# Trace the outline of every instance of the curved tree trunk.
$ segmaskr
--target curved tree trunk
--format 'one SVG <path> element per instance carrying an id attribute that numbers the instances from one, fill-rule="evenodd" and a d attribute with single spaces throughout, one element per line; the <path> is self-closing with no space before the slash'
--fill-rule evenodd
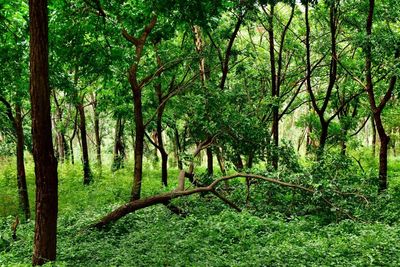
<path id="1" fill-rule="evenodd" d="M 158 149 L 161 155 L 162 175 L 162 183 L 164 186 L 168 186 L 168 155 L 166 151 L 165 150 L 164 143 L 162 135 L 162 116 L 164 108 L 164 107 L 160 109 L 159 110 L 157 118 L 157 125 L 158 145 Z"/>
<path id="2" fill-rule="evenodd" d="M 389 86 L 383 98 L 382 98 L 378 104 L 375 99 L 374 84 L 372 77 L 372 44 L 371 42 L 375 1 L 373 0 L 369 0 L 369 10 L 366 25 L 367 42 L 364 48 L 365 58 L 366 85 L 365 89 L 367 92 L 371 110 L 373 114 L 373 118 L 375 122 L 376 130 L 378 133 L 380 140 L 379 169 L 379 192 L 385 191 L 387 188 L 387 162 L 388 146 L 390 139 L 385 130 L 383 124 L 381 117 L 382 112 L 388 102 L 392 96 L 397 80 L 397 76 L 395 73 L 390 80 Z M 394 57 L 397 60 L 400 56 L 400 44 L 396 44 L 395 48 Z"/>
<path id="3" fill-rule="evenodd" d="M 36 188 L 36 208 L 35 225 L 34 248 L 32 263 L 34 265 L 41 265 L 48 261 L 54 261 L 56 258 L 56 240 L 57 224 L 58 202 L 58 186 L 57 161 L 54 155 L 54 151 L 52 141 L 50 106 L 50 93 L 48 73 L 48 29 L 47 0 L 29 0 L 29 6 L 30 28 L 30 90 L 32 125 L 33 153 L 35 164 Z"/>

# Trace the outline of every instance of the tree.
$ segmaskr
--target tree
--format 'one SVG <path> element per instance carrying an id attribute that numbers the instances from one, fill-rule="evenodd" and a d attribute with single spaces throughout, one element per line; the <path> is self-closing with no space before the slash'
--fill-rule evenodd
<path id="1" fill-rule="evenodd" d="M 17 173 L 17 182 L 20 208 L 23 212 L 26 220 L 30 219 L 30 211 L 24 159 L 25 140 L 24 127 L 24 111 L 29 108 L 24 105 L 28 96 L 26 89 L 28 85 L 27 77 L 28 59 L 27 53 L 25 52 L 28 47 L 24 41 L 27 33 L 27 20 L 24 18 L 27 11 L 27 5 L 22 3 L 15 3 L 11 9 L 13 13 L 9 14 L 0 14 L 0 29 L 3 33 L 0 39 L 3 45 L 0 49 L 1 53 L 0 62 L 3 67 L 1 71 L 0 88 L 0 115 L 4 115 L 11 126 L 12 138 L 16 142 Z"/>
<path id="2" fill-rule="evenodd" d="M 388 147 L 390 138 L 386 132 L 382 120 L 382 112 L 388 102 L 392 96 L 397 80 L 397 73 L 394 73 L 389 82 L 388 88 L 380 102 L 376 101 L 376 92 L 374 89 L 374 83 L 372 77 L 372 65 L 373 61 L 372 46 L 372 37 L 373 21 L 375 5 L 375 0 L 369 0 L 369 4 L 368 15 L 366 21 L 366 43 L 364 48 L 365 58 L 365 78 L 366 82 L 365 89 L 368 95 L 369 102 L 375 124 L 380 140 L 379 167 L 379 191 L 381 192 L 387 189 L 387 167 Z M 394 58 L 397 59 L 400 57 L 400 41 L 397 41 L 394 45 Z"/>
<path id="3" fill-rule="evenodd" d="M 51 128 L 50 99 L 50 94 L 48 70 L 48 25 L 47 0 L 29 0 L 29 6 L 30 28 L 30 88 L 31 104 L 32 126 L 33 150 L 35 165 L 36 187 L 36 207 L 35 226 L 34 249 L 32 261 L 33 265 L 41 265 L 48 261 L 54 261 L 56 258 L 56 243 L 57 223 L 58 201 L 58 188 L 57 161 L 54 155 Z"/>

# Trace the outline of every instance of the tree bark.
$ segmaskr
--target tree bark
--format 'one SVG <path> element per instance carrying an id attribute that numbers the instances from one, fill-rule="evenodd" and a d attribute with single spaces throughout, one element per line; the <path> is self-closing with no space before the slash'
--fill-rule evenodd
<path id="1" fill-rule="evenodd" d="M 157 129 L 158 143 L 158 147 L 157 147 L 161 155 L 161 160 L 162 169 L 161 167 L 162 173 L 162 183 L 164 186 L 168 186 L 168 154 L 165 149 L 164 145 L 164 141 L 162 135 L 163 130 L 162 127 L 162 118 L 165 106 L 161 104 L 163 100 L 162 99 L 161 95 L 159 94 L 159 102 L 161 105 L 157 113 Z M 161 87 L 160 89 L 160 93 L 161 93 Z"/>
<path id="2" fill-rule="evenodd" d="M 57 224 L 58 202 L 58 186 L 57 161 L 54 155 L 54 151 L 52 141 L 51 122 L 50 99 L 50 93 L 48 71 L 48 27 L 47 0 L 29 0 L 30 34 L 30 92 L 32 124 L 33 153 L 35 164 L 36 188 L 36 208 L 35 225 L 34 248 L 32 262 L 33 265 L 41 265 L 49 261 L 54 261 L 56 258 L 56 240 Z"/>
<path id="3" fill-rule="evenodd" d="M 94 123 L 95 140 L 96 148 L 96 155 L 97 163 L 100 167 L 102 165 L 101 148 L 101 142 L 100 129 L 100 125 L 99 112 L 97 108 L 97 97 L 95 93 L 94 93 L 92 98 L 93 102 Z"/>
<path id="4" fill-rule="evenodd" d="M 169 192 L 130 202 L 119 207 L 102 218 L 96 223 L 89 226 L 100 229 L 113 222 L 114 222 L 130 213 L 140 209 L 155 205 L 168 203 L 170 200 L 198 193 L 204 193 L 211 192 L 222 200 L 227 204 L 238 211 L 240 211 L 240 208 L 216 192 L 215 187 L 223 181 L 228 181 L 236 178 L 243 177 L 250 179 L 257 179 L 262 180 L 293 189 L 298 189 L 310 194 L 313 194 L 318 191 L 314 188 L 285 182 L 276 179 L 250 174 L 239 173 L 228 176 L 225 176 L 213 181 L 210 185 L 198 187 L 190 190 L 182 190 L 182 186 L 176 190 Z M 342 213 L 353 221 L 355 218 L 350 214 L 336 206 L 330 201 L 324 197 L 322 199 L 326 204 Z M 346 193 L 351 195 L 355 195 L 354 193 Z M 346 195 L 345 192 L 341 194 Z M 363 196 L 356 195 L 363 198 Z"/>
<path id="5" fill-rule="evenodd" d="M 311 52 L 310 41 L 309 9 L 309 1 L 306 1 L 305 8 L 306 36 L 305 44 L 306 48 L 306 56 L 307 74 L 306 78 L 307 84 L 307 90 L 310 96 L 312 106 L 316 113 L 318 114 L 321 126 L 321 132 L 319 146 L 317 152 L 317 158 L 321 157 L 324 151 L 325 146 L 328 135 L 328 131 L 330 122 L 337 116 L 337 112 L 335 113 L 328 119 L 325 118 L 325 113 L 328 107 L 336 80 L 337 80 L 337 60 L 338 60 L 336 44 L 337 42 L 337 37 L 338 11 L 337 7 L 338 1 L 334 0 L 336 1 L 331 1 L 329 10 L 330 22 L 331 51 L 331 56 L 329 72 L 329 81 L 323 101 L 322 105 L 319 108 L 318 104 L 317 99 L 313 91 L 311 83 L 311 71 L 312 73 L 310 50 Z"/>
<path id="6" fill-rule="evenodd" d="M 236 155 L 236 160 L 235 158 L 234 164 L 237 170 L 238 171 L 242 171 L 244 167 L 244 165 L 240 154 L 238 152 Z"/>
<path id="7" fill-rule="evenodd" d="M 365 47 L 364 46 L 365 60 L 366 84 L 365 89 L 367 92 L 371 110 L 373 114 L 373 118 L 375 122 L 376 130 L 378 133 L 380 140 L 379 169 L 379 192 L 384 192 L 387 188 L 387 163 L 388 145 L 391 138 L 386 134 L 381 117 L 382 112 L 386 104 L 390 99 L 396 84 L 397 78 L 396 73 L 390 80 L 388 89 L 383 97 L 377 105 L 375 98 L 374 86 L 372 78 L 372 45 L 371 41 L 372 37 L 373 17 L 374 14 L 375 0 L 369 0 L 369 10 L 366 25 L 367 41 Z M 396 60 L 400 57 L 400 44 L 395 44 L 395 51 L 394 56 Z"/>
<path id="8" fill-rule="evenodd" d="M 56 117 L 55 115 L 54 127 L 56 131 L 56 141 L 57 147 L 56 145 L 57 150 L 56 155 L 58 155 L 58 158 L 59 162 L 63 163 L 65 159 L 66 152 L 66 148 L 65 137 L 63 131 L 63 130 L 58 129 L 61 127 L 59 127 L 62 123 L 62 111 L 59 103 L 56 96 L 55 92 L 53 92 L 53 97 L 55 105 Z"/>
<path id="9" fill-rule="evenodd" d="M 115 171 L 119 169 L 124 167 L 125 151 L 125 145 L 123 136 L 124 134 L 124 128 L 125 120 L 120 117 L 122 116 L 118 116 L 116 123 L 115 132 L 114 145 L 113 154 L 113 158 L 112 171 Z"/>
<path id="10" fill-rule="evenodd" d="M 84 176 L 83 179 L 83 184 L 86 185 L 90 184 L 92 181 L 92 174 L 91 174 L 89 158 L 88 151 L 87 137 L 86 126 L 86 120 L 84 107 L 82 102 L 81 102 L 77 104 L 77 109 L 79 113 L 80 121 L 79 127 L 81 136 L 82 154 L 82 159 Z"/>
<path id="11" fill-rule="evenodd" d="M 250 151 L 248 157 L 246 164 L 246 168 L 251 169 L 253 167 L 254 155 L 254 151 Z"/>
<path id="12" fill-rule="evenodd" d="M 210 176 L 214 175 L 213 174 L 213 154 L 211 148 L 207 148 L 206 150 L 207 160 L 207 174 Z"/>
<path id="13" fill-rule="evenodd" d="M 135 137 L 134 156 L 135 160 L 133 184 L 131 194 L 131 200 L 135 200 L 140 199 L 142 178 L 143 158 L 144 142 L 145 128 L 143 120 L 142 105 L 142 97 L 141 90 L 150 79 L 165 69 L 161 68 L 154 73 L 146 77 L 142 80 L 138 80 L 137 73 L 143 50 L 148 36 L 154 27 L 157 21 L 157 17 L 153 16 L 150 22 L 145 27 L 143 32 L 139 38 L 129 35 L 126 29 L 122 31 L 124 38 L 135 46 L 135 62 L 130 66 L 128 78 L 133 95 L 134 109 L 135 133 Z"/>
<path id="14" fill-rule="evenodd" d="M 177 163 L 177 166 L 179 170 L 182 170 L 183 168 L 183 163 L 180 157 L 180 154 L 182 150 L 181 146 L 179 133 L 177 127 L 173 127 L 174 129 L 174 139 L 175 151 L 175 155 Z"/>
<path id="15" fill-rule="evenodd" d="M 221 147 L 216 147 L 216 154 L 217 158 L 221 173 L 225 176 L 226 174 L 225 162 L 222 149 Z"/>
<path id="16" fill-rule="evenodd" d="M 132 88 L 134 97 L 134 110 L 135 132 L 135 138 L 134 157 L 135 161 L 134 170 L 134 180 L 132 189 L 131 194 L 131 201 L 140 199 L 141 191 L 142 175 L 143 161 L 144 139 L 145 128 L 144 127 L 142 109 L 142 98 L 140 89 Z"/>
<path id="17" fill-rule="evenodd" d="M 321 120 L 320 121 L 321 127 L 321 131 L 319 141 L 319 145 L 317 153 L 319 158 L 323 155 L 323 154 L 328 136 L 329 123 L 328 123 L 323 119 Z"/>
<path id="18" fill-rule="evenodd" d="M 165 97 L 163 96 L 161 83 L 160 82 L 155 85 L 155 92 L 157 96 L 158 100 L 157 119 L 156 123 L 157 139 L 158 143 L 156 147 L 161 155 L 161 167 L 162 175 L 161 180 L 162 184 L 166 187 L 168 186 L 168 154 L 165 149 L 163 136 L 162 133 L 163 132 L 162 121 L 163 115 L 166 105 Z M 157 50 L 157 44 L 155 44 L 156 55 L 156 59 L 158 67 L 161 68 L 163 64 Z M 170 85 L 173 86 L 174 77 Z M 157 76 L 160 77 L 160 75 Z"/>
<path id="19" fill-rule="evenodd" d="M 11 104 L 3 97 L 0 94 L 0 102 L 4 105 L 6 109 L 5 111 L 6 115 L 9 119 L 13 126 L 17 145 L 16 149 L 17 165 L 17 181 L 19 201 L 19 205 L 21 209 L 24 213 L 26 219 L 30 219 L 30 213 L 26 180 L 24 161 L 24 137 L 22 121 L 21 110 L 19 102 L 16 104 L 15 111 L 16 115 L 14 117 L 12 110 Z"/>
<path id="20" fill-rule="evenodd" d="M 372 154 L 375 159 L 376 153 L 376 144 L 377 136 L 375 122 L 374 117 L 371 118 L 372 134 Z"/>
<path id="21" fill-rule="evenodd" d="M 69 147 L 71 163 L 73 164 L 75 163 L 74 158 L 73 141 L 75 137 L 77 130 L 77 123 L 78 113 L 79 113 L 77 109 L 76 112 L 74 119 L 74 126 L 72 135 L 69 139 Z"/>
<path id="22" fill-rule="evenodd" d="M 24 135 L 22 121 L 21 108 L 18 103 L 15 108 L 16 111 L 15 116 L 15 124 L 17 140 L 17 149 L 16 153 L 17 157 L 17 180 L 19 196 L 19 203 L 21 208 L 24 213 L 26 220 L 30 219 L 30 210 L 26 178 L 24 159 Z"/>
<path id="23" fill-rule="evenodd" d="M 275 4 L 271 4 L 270 7 L 271 9 L 268 15 L 269 26 L 268 30 L 269 40 L 269 51 L 270 61 L 271 71 L 270 69 L 271 75 L 271 94 L 273 101 L 278 101 L 279 95 L 277 81 L 276 67 L 275 60 L 275 48 L 274 27 L 273 20 L 274 14 Z M 279 154 L 278 156 L 279 136 L 279 107 L 278 103 L 274 103 L 272 109 L 272 130 L 273 140 L 274 152 L 272 156 L 272 164 L 274 169 L 277 170 L 278 168 Z"/>

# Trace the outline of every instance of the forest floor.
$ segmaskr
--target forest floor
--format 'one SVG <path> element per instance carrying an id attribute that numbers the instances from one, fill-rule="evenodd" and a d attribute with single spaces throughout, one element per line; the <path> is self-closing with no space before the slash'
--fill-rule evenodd
<path id="1" fill-rule="evenodd" d="M 82 186 L 81 165 L 64 164 L 59 166 L 59 191 L 58 256 L 55 266 L 400 266 L 400 207 L 398 190 L 391 190 L 384 196 L 385 201 L 373 207 L 383 213 L 373 219 L 354 221 L 346 219 L 323 221 L 318 215 L 313 213 L 289 216 L 278 209 L 270 209 L 266 212 L 260 207 L 250 204 L 246 206 L 243 200 L 243 191 L 236 193 L 238 202 L 245 210 L 240 213 L 230 209 L 212 196 L 192 196 L 176 201 L 178 205 L 190 214 L 184 218 L 173 214 L 163 206 L 154 206 L 136 212 L 125 217 L 103 230 L 88 230 L 87 226 L 129 199 L 132 175 L 132 166 L 128 164 L 126 168 L 113 173 L 105 166 L 100 173 L 99 168 L 93 168 L 94 183 L 89 186 Z M 0 266 L 30 266 L 34 225 L 34 220 L 19 225 L 17 232 L 17 240 L 12 242 L 10 229 L 17 213 L 17 205 L 14 161 L 1 159 L 0 167 Z M 160 173 L 148 167 L 144 174 L 143 195 L 146 196 L 174 189 L 178 170 L 171 170 L 169 174 L 171 184 L 169 188 L 160 188 Z M 27 174 L 30 202 L 34 203 L 34 183 L 33 164 L 27 164 Z M 391 161 L 391 184 L 400 185 L 400 177 L 394 166 L 400 166 L 399 161 Z"/>

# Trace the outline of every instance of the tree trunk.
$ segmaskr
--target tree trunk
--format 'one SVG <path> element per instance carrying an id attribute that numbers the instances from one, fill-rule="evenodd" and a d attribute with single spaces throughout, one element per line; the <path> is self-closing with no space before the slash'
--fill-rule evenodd
<path id="1" fill-rule="evenodd" d="M 57 161 L 54 155 L 52 140 L 51 122 L 50 93 L 48 71 L 48 29 L 47 0 L 29 0 L 30 34 L 30 89 L 32 128 L 33 153 L 35 165 L 36 187 L 36 208 L 35 225 L 34 248 L 32 262 L 33 265 L 41 265 L 49 261 L 54 261 L 56 258 L 56 240 L 57 224 L 58 202 L 58 188 Z"/>
<path id="2" fill-rule="evenodd" d="M 158 71 L 140 81 L 137 79 L 137 73 L 140 61 L 146 40 L 148 36 L 154 27 L 157 21 L 157 17 L 153 16 L 150 22 L 146 26 L 139 39 L 133 36 L 128 34 L 126 30 L 121 31 L 124 38 L 135 46 L 135 62 L 130 66 L 128 78 L 133 94 L 134 110 L 135 130 L 136 134 L 135 137 L 134 156 L 135 160 L 134 175 L 134 179 L 131 194 L 131 200 L 136 200 L 140 198 L 141 189 L 142 173 L 144 142 L 145 128 L 143 120 L 142 105 L 142 97 L 141 92 L 142 88 L 153 76 L 157 76 Z"/>
<path id="3" fill-rule="evenodd" d="M 210 176 L 214 175 L 213 174 L 213 156 L 211 148 L 207 148 L 206 150 L 207 160 L 207 174 Z"/>
<path id="4" fill-rule="evenodd" d="M 75 162 L 74 163 L 74 158 L 73 141 L 74 140 L 77 130 L 77 122 L 78 112 L 76 109 L 76 114 L 74 120 L 74 127 L 72 135 L 69 140 L 69 144 L 70 150 L 69 148 L 70 153 L 71 163 L 74 164 Z"/>
<path id="5" fill-rule="evenodd" d="M 16 108 L 15 124 L 17 140 L 17 149 L 16 153 L 17 157 L 17 180 L 19 196 L 19 203 L 20 207 L 24 213 L 26 220 L 30 219 L 30 211 L 28 193 L 27 189 L 25 169 L 24 160 L 24 138 L 23 127 L 22 122 L 21 109 L 19 104 L 17 104 L 15 110 Z"/>
<path id="6" fill-rule="evenodd" d="M 372 154 L 375 159 L 376 153 L 376 142 L 377 136 L 375 122 L 374 117 L 371 118 L 372 132 Z"/>
<path id="7" fill-rule="evenodd" d="M 102 165 L 101 150 L 101 146 L 100 127 L 99 112 L 97 108 L 97 99 L 96 94 L 94 94 L 93 98 L 93 102 L 94 122 L 95 139 L 96 149 L 96 155 L 97 163 L 100 167 Z"/>
<path id="8" fill-rule="evenodd" d="M 62 122 L 62 112 L 58 101 L 55 92 L 53 92 L 53 97 L 55 105 L 55 108 L 56 114 L 54 122 L 54 127 L 56 131 L 56 145 L 57 143 L 56 150 L 56 155 L 58 155 L 58 158 L 59 162 L 63 163 L 65 159 L 65 138 L 63 133 L 61 129 L 60 131 L 60 126 Z"/>
<path id="9" fill-rule="evenodd" d="M 395 75 L 391 78 L 388 89 L 383 98 L 381 99 L 379 104 L 376 103 L 375 97 L 374 86 L 372 76 L 372 46 L 371 42 L 374 10 L 375 4 L 375 0 L 369 0 L 369 10 L 366 25 L 367 40 L 366 44 L 364 48 L 365 56 L 366 84 L 365 89 L 368 94 L 368 98 L 375 122 L 376 130 L 378 133 L 380 140 L 379 171 L 379 192 L 385 191 L 387 188 L 387 162 L 388 146 L 390 139 L 386 133 L 381 119 L 381 114 L 386 104 L 390 99 L 396 84 L 397 76 Z M 400 54 L 400 48 L 397 47 L 395 53 L 395 59 L 399 58 Z"/>
<path id="10" fill-rule="evenodd" d="M 84 175 L 83 184 L 86 185 L 90 184 L 92 181 L 92 175 L 91 175 L 89 159 L 88 152 L 87 136 L 86 127 L 86 121 L 84 107 L 82 102 L 78 103 L 77 108 L 79 113 L 80 121 L 80 125 L 79 125 L 81 137 L 82 153 L 82 159 Z"/>
<path id="11" fill-rule="evenodd" d="M 74 161 L 73 143 L 73 138 L 71 138 L 69 142 L 70 142 L 70 155 L 71 163 L 73 166 L 75 162 Z"/>
<path id="12" fill-rule="evenodd" d="M 275 59 L 275 42 L 273 24 L 274 11 L 275 5 L 271 3 L 271 10 L 269 16 L 268 15 L 269 27 L 268 31 L 269 37 L 269 51 L 271 70 L 271 94 L 273 101 L 278 101 L 279 95 L 277 83 L 277 79 Z M 274 169 L 277 170 L 278 168 L 279 154 L 278 156 L 279 136 L 279 107 L 278 103 L 274 103 L 272 109 L 273 116 L 272 117 L 273 121 L 272 122 L 272 130 L 273 140 L 274 152 L 272 156 L 272 164 Z"/>
<path id="13" fill-rule="evenodd" d="M 320 119 L 321 127 L 321 132 L 319 140 L 319 145 L 317 155 L 320 159 L 323 154 L 328 136 L 329 123 L 322 119 Z"/>
<path id="14" fill-rule="evenodd" d="M 390 139 L 391 138 L 387 135 L 384 135 L 380 136 L 380 144 L 379 165 L 379 191 L 381 192 L 386 190 L 387 188 L 387 166 L 388 150 L 388 146 Z"/>
<path id="15" fill-rule="evenodd" d="M 254 151 L 251 151 L 248 156 L 248 159 L 246 164 L 246 168 L 251 169 L 253 165 L 254 157 Z"/>
<path id="16" fill-rule="evenodd" d="M 162 183 L 164 186 L 168 186 L 168 154 L 166 153 L 161 153 L 162 163 Z"/>
<path id="17" fill-rule="evenodd" d="M 175 151 L 175 155 L 177 163 L 177 166 L 179 170 L 182 170 L 183 168 L 183 163 L 180 157 L 181 149 L 182 151 L 181 147 L 179 135 L 178 129 L 175 126 L 174 129 L 174 139 Z"/>
<path id="18" fill-rule="evenodd" d="M 162 169 L 162 183 L 164 186 L 168 186 L 168 155 L 166 151 L 165 150 L 162 135 L 162 128 L 161 121 L 162 113 L 160 110 L 159 113 L 157 121 L 157 128 L 158 142 L 158 146 L 161 157 L 162 163 L 161 161 Z"/>
<path id="19" fill-rule="evenodd" d="M 323 101 L 321 108 L 318 105 L 317 99 L 313 91 L 311 83 L 311 74 L 312 70 L 311 63 L 311 57 L 310 36 L 309 13 L 309 1 L 306 1 L 305 6 L 306 37 L 305 43 L 306 47 L 307 77 L 306 75 L 307 85 L 307 90 L 310 96 L 312 106 L 316 113 L 318 114 L 321 127 L 321 132 L 319 146 L 317 152 L 317 158 L 321 158 L 323 154 L 326 142 L 328 135 L 328 131 L 329 125 L 332 119 L 337 116 L 336 112 L 332 117 L 326 120 L 324 114 L 328 107 L 331 97 L 337 78 L 337 52 L 336 45 L 338 17 L 337 10 L 337 1 L 330 1 L 330 21 L 331 51 L 331 56 L 329 74 L 329 81 Z"/>
<path id="20" fill-rule="evenodd" d="M 114 148 L 113 154 L 113 158 L 112 171 L 115 171 L 124 167 L 125 151 L 125 145 L 123 137 L 124 133 L 124 128 L 125 120 L 118 116 L 115 129 Z"/>
<path id="21" fill-rule="evenodd" d="M 237 153 L 236 155 L 236 159 L 234 163 L 235 167 L 236 167 L 237 171 L 239 171 L 243 170 L 244 167 L 242 159 L 240 155 L 240 154 Z"/>
<path id="22" fill-rule="evenodd" d="M 163 96 L 161 83 L 157 83 L 154 88 L 158 99 L 158 104 L 159 106 L 157 112 L 157 119 L 156 123 L 157 125 L 156 129 L 157 135 L 157 139 L 158 143 L 156 148 L 160 152 L 161 156 L 161 165 L 162 175 L 161 180 L 162 184 L 166 187 L 168 186 L 168 154 L 165 149 L 164 145 L 164 141 L 162 133 L 163 132 L 162 121 L 163 114 L 165 109 L 166 103 Z M 157 64 L 162 69 L 162 63 L 161 59 L 158 54 L 157 47 L 155 44 Z M 157 76 L 160 77 L 160 75 Z"/>
<path id="23" fill-rule="evenodd" d="M 134 180 L 132 189 L 131 194 L 131 199 L 132 201 L 140 199 L 142 178 L 142 171 L 144 143 L 144 134 L 145 130 L 143 121 L 142 106 L 142 98 L 140 89 L 133 88 L 134 102 L 134 107 L 135 133 L 135 139 L 134 156 L 135 160 L 134 173 Z"/>
<path id="24" fill-rule="evenodd" d="M 217 158 L 221 173 L 225 176 L 226 174 L 225 162 L 222 151 L 222 148 L 218 147 L 216 149 L 216 154 Z"/>

